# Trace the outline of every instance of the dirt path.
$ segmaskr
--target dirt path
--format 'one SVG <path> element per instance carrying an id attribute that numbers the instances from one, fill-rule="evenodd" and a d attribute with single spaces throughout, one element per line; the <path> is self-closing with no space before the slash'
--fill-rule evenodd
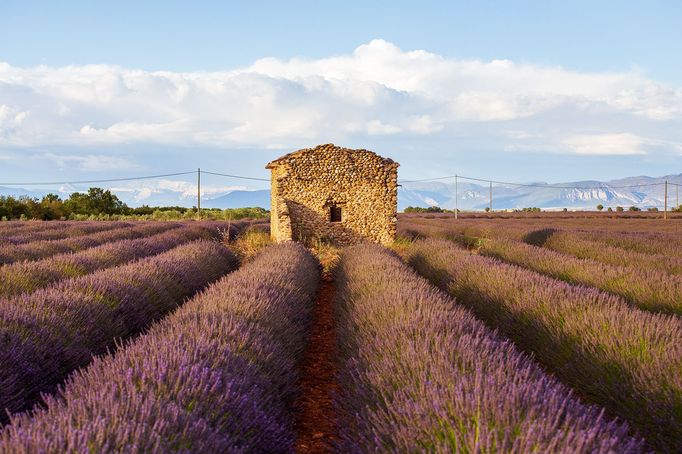
<path id="1" fill-rule="evenodd" d="M 318 293 L 313 312 L 313 323 L 308 346 L 301 365 L 301 384 L 302 394 L 294 406 L 295 416 L 295 427 L 297 435 L 296 453 L 331 453 L 330 444 L 335 439 L 336 423 L 332 400 L 333 394 L 339 388 L 335 380 L 336 362 L 335 328 L 333 314 L 333 306 L 335 290 L 335 284 L 330 276 L 325 275 Z"/>

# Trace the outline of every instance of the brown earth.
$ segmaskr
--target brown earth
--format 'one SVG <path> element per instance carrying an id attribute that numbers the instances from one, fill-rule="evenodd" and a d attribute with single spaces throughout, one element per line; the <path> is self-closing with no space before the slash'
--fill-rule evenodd
<path id="1" fill-rule="evenodd" d="M 335 380 L 336 366 L 336 356 L 335 329 L 333 311 L 335 284 L 328 274 L 324 273 L 322 283 L 318 292 L 313 313 L 313 322 L 308 346 L 304 354 L 300 372 L 301 395 L 294 405 L 295 428 L 297 434 L 296 453 L 331 453 L 331 444 L 336 438 L 337 422 L 332 401 L 334 393 L 338 391 L 338 385 Z"/>

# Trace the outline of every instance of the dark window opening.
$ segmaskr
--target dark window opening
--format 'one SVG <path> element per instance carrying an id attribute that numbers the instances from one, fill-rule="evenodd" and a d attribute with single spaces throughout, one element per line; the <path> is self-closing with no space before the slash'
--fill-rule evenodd
<path id="1" fill-rule="evenodd" d="M 342 214 L 341 207 L 335 206 L 335 205 L 330 207 L 330 222 L 341 222 L 342 220 Z"/>

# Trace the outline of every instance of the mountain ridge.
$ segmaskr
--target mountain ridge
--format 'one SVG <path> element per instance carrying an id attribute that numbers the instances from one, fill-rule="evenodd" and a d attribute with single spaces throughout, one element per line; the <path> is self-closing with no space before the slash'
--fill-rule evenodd
<path id="1" fill-rule="evenodd" d="M 537 182 L 517 184 L 494 184 L 492 201 L 493 210 L 535 207 L 546 209 L 569 209 L 594 210 L 598 204 L 608 207 L 624 206 L 637 206 L 641 208 L 662 208 L 664 203 L 664 185 L 667 180 L 669 184 L 668 199 L 668 208 L 676 206 L 679 193 L 678 185 L 682 185 L 682 174 L 671 174 L 658 177 L 644 175 L 620 178 L 608 181 L 585 180 L 563 183 L 551 183 Z M 398 191 L 398 210 L 402 211 L 409 206 L 427 207 L 436 206 L 446 209 L 457 208 L 467 210 L 483 210 L 490 205 L 489 185 L 485 183 L 471 182 L 460 176 L 456 190 L 454 181 L 425 181 L 400 184 Z M 196 205 L 196 199 L 183 192 L 166 189 L 162 191 L 147 191 L 143 188 L 136 190 L 112 190 L 121 200 L 133 207 L 142 205 L 159 206 L 182 206 L 191 207 Z M 202 197 L 202 206 L 208 208 L 237 208 L 258 206 L 269 209 L 270 193 L 268 189 L 254 190 L 234 190 Z M 29 190 L 22 188 L 0 187 L 0 195 L 23 196 L 39 198 L 51 192 L 67 197 L 72 191 Z"/>

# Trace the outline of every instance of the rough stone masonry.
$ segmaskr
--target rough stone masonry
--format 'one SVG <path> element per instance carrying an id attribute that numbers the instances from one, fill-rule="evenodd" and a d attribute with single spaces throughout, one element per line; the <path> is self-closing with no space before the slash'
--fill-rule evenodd
<path id="1" fill-rule="evenodd" d="M 292 240 L 308 243 L 324 241 L 340 245 L 357 243 L 367 239 L 384 244 L 390 243 L 395 238 L 397 215 L 397 163 L 365 149 L 356 150 L 339 147 L 332 144 L 326 144 L 289 153 L 269 163 L 266 168 L 271 170 L 271 237 L 277 242 Z"/>

